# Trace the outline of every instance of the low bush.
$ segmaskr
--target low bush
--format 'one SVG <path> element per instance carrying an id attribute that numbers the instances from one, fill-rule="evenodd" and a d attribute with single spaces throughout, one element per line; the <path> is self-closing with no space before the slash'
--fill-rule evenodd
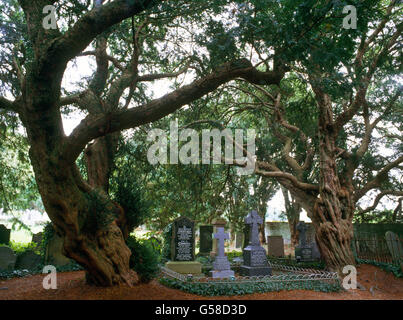
<path id="1" fill-rule="evenodd" d="M 137 240 L 135 237 L 131 236 L 127 239 L 127 244 L 130 249 L 132 253 L 130 260 L 130 268 L 134 269 L 138 275 L 141 282 L 145 283 L 149 282 L 153 279 L 158 275 L 160 269 L 159 265 L 161 258 L 159 252 L 155 249 L 150 241 L 146 240 Z"/>
<path id="2" fill-rule="evenodd" d="M 341 289 L 340 283 L 329 283 L 317 281 L 307 281 L 273 282 L 247 283 L 209 283 L 185 282 L 170 278 L 161 278 L 160 283 L 168 287 L 203 296 L 225 296 L 242 295 L 256 293 L 261 293 L 286 290 L 311 290 L 323 292 L 339 292 Z"/>

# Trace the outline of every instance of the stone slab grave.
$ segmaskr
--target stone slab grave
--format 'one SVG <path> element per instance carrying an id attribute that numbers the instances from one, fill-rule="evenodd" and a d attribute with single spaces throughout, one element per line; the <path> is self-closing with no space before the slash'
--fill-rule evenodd
<path id="1" fill-rule="evenodd" d="M 268 254 L 269 256 L 280 257 L 284 257 L 285 254 L 284 249 L 284 244 L 283 237 L 281 236 L 269 236 L 267 237 L 268 249 Z"/>
<path id="2" fill-rule="evenodd" d="M 403 249 L 402 244 L 397 234 L 394 233 L 390 231 L 385 232 L 385 237 L 387 244 L 388 248 L 390 252 L 394 262 L 399 263 L 403 263 Z"/>
<path id="3" fill-rule="evenodd" d="M 8 245 L 10 240 L 10 236 L 11 230 L 6 228 L 7 227 L 1 224 L 0 227 L 0 244 L 3 244 Z"/>
<path id="4" fill-rule="evenodd" d="M 45 258 L 45 263 L 49 265 L 59 266 L 63 266 L 71 263 L 71 260 L 68 258 L 63 254 L 63 238 L 58 235 L 54 231 L 52 238 L 50 238 L 48 242 L 46 247 Z"/>
<path id="5" fill-rule="evenodd" d="M 259 225 L 263 223 L 263 219 L 260 217 L 256 211 L 251 211 L 248 215 L 244 220 L 246 225 L 249 225 L 250 229 L 250 233 L 249 244 L 244 248 L 243 253 L 243 264 L 240 268 L 241 275 L 248 276 L 260 276 L 271 275 L 272 271 L 268 264 L 266 253 L 265 249 L 261 246 L 259 236 Z"/>
<path id="6" fill-rule="evenodd" d="M 40 255 L 37 254 L 31 250 L 28 250 L 18 255 L 15 266 L 15 269 L 22 270 L 26 269 L 28 270 L 32 270 L 36 268 L 40 265 L 42 259 Z"/>
<path id="7" fill-rule="evenodd" d="M 0 270 L 3 271 L 11 271 L 15 268 L 16 258 L 17 258 L 12 249 L 6 246 L 0 246 Z"/>
<path id="8" fill-rule="evenodd" d="M 318 249 L 314 247 L 316 245 L 312 242 L 308 243 L 307 240 L 307 235 L 306 233 L 308 228 L 304 221 L 300 221 L 297 225 L 297 229 L 299 232 L 299 244 L 296 246 L 295 251 L 295 259 L 298 261 L 304 262 L 315 261 L 318 256 L 319 251 Z"/>
<path id="9" fill-rule="evenodd" d="M 222 227 L 217 228 L 217 233 L 214 234 L 214 238 L 217 239 L 218 243 L 217 254 L 213 263 L 213 269 L 210 273 L 211 278 L 227 278 L 234 277 L 234 272 L 230 268 L 230 264 L 226 255 L 225 254 L 225 245 L 224 241 L 229 238 L 229 234 L 224 232 L 224 228 Z"/>
<path id="10" fill-rule="evenodd" d="M 212 250 L 213 244 L 213 240 L 212 236 L 213 232 L 213 226 L 211 225 L 202 225 L 199 227 L 200 239 L 200 245 L 199 254 L 205 256 L 205 255 L 209 255 Z"/>
<path id="11" fill-rule="evenodd" d="M 185 217 L 180 217 L 173 222 L 172 232 L 171 255 L 171 261 L 166 262 L 166 267 L 181 274 L 187 274 L 198 275 L 202 273 L 202 264 L 194 260 L 195 256 L 195 222 Z"/>

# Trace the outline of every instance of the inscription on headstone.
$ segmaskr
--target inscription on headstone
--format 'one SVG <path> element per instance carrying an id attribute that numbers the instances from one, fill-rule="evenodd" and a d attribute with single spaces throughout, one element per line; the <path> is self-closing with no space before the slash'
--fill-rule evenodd
<path id="1" fill-rule="evenodd" d="M 173 235 L 172 256 L 172 261 L 194 261 L 194 252 L 195 248 L 194 243 L 194 222 L 186 217 L 181 217 L 174 221 L 173 226 Z"/>
<path id="2" fill-rule="evenodd" d="M 260 245 L 259 234 L 259 225 L 263 223 L 263 219 L 260 217 L 256 211 L 252 211 L 245 219 L 245 224 L 250 226 L 250 233 L 249 244 L 244 248 L 243 253 L 243 264 L 240 269 L 240 274 L 248 276 L 258 276 L 271 275 L 271 269 L 268 264 L 267 259 L 266 252 L 264 248 Z"/>
<path id="3" fill-rule="evenodd" d="M 315 242 L 309 242 L 308 244 L 307 237 L 307 230 L 308 228 L 304 221 L 300 221 L 297 225 L 297 229 L 299 232 L 299 244 L 296 246 L 295 251 L 295 257 L 297 261 L 311 261 L 318 260 L 320 257 L 320 253 L 317 246 Z"/>

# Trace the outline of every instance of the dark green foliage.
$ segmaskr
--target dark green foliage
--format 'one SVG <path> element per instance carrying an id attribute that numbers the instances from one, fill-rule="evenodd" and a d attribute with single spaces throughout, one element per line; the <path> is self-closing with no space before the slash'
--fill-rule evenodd
<path id="1" fill-rule="evenodd" d="M 130 249 L 132 253 L 130 260 L 130 268 L 134 269 L 137 273 L 141 282 L 145 283 L 149 282 L 157 276 L 159 272 L 159 268 L 160 256 L 157 250 L 155 250 L 151 242 L 148 240 L 138 241 L 135 237 L 131 236 L 127 240 L 127 245 Z"/>
<path id="2" fill-rule="evenodd" d="M 321 261 L 302 262 L 298 262 L 294 259 L 286 258 L 282 258 L 268 257 L 269 262 L 276 264 L 279 264 L 287 266 L 292 266 L 302 268 L 306 268 L 317 269 L 322 270 L 326 268 L 325 262 Z"/>
<path id="3" fill-rule="evenodd" d="M 112 199 L 124 208 L 129 230 L 130 232 L 136 227 L 144 223 L 144 219 L 149 215 L 149 211 L 150 203 L 145 200 L 144 191 L 141 185 L 139 177 L 134 169 L 136 164 L 130 156 L 129 148 L 125 142 L 122 139 L 119 144 L 119 149 L 115 158 L 115 167 L 110 179 L 110 194 Z"/>
<path id="4" fill-rule="evenodd" d="M 55 232 L 53 226 L 54 225 L 50 222 L 47 222 L 44 227 L 42 233 L 42 242 L 40 248 L 41 246 L 41 254 L 43 257 L 44 258 L 46 253 L 46 249 L 49 242 L 53 237 Z"/>
<path id="5" fill-rule="evenodd" d="M 4 271 L 0 271 L 0 279 L 10 279 L 18 277 L 23 277 L 38 274 L 42 274 L 43 272 L 44 264 L 38 264 L 34 269 L 30 270 L 22 270 Z M 83 268 L 75 262 L 73 262 L 69 264 L 64 266 L 56 266 L 56 271 L 59 272 L 66 272 L 83 270 Z"/>
<path id="6" fill-rule="evenodd" d="M 236 283 L 232 284 L 222 283 L 211 283 L 183 282 L 175 279 L 167 278 L 161 278 L 160 283 L 169 287 L 195 294 L 206 296 L 225 296 L 242 295 L 256 293 L 261 293 L 285 290 L 311 290 L 323 292 L 337 292 L 341 290 L 340 282 L 334 283 L 329 283 L 317 281 L 302 281 L 276 282 L 244 283 L 240 284 Z"/>
<path id="7" fill-rule="evenodd" d="M 168 224 L 163 231 L 163 238 L 162 257 L 163 261 L 166 262 L 166 261 L 171 259 L 171 249 L 172 231 L 172 227 L 173 227 L 172 223 L 170 224 Z"/>
<path id="8" fill-rule="evenodd" d="M 90 234 L 94 234 L 98 230 L 102 230 L 118 218 L 117 213 L 118 213 L 117 208 L 111 201 L 97 190 L 94 190 L 90 193 L 85 194 L 88 201 L 89 208 L 88 213 L 83 228 L 83 232 Z"/>

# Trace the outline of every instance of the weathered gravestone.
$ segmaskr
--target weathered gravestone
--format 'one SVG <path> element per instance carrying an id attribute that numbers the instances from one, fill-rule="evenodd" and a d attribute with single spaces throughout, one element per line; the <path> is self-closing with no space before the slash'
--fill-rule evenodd
<path id="1" fill-rule="evenodd" d="M 306 238 L 307 240 L 306 230 L 307 232 L 307 226 L 304 221 L 300 221 L 297 225 L 297 229 L 299 232 L 299 243 L 296 247 L 295 250 L 295 257 L 297 261 L 311 261 L 315 260 L 313 257 L 313 247 L 312 243 L 308 244 Z"/>
<path id="2" fill-rule="evenodd" d="M 195 230 L 193 221 L 185 217 L 180 217 L 173 222 L 172 229 L 171 258 L 171 261 L 166 262 L 166 267 L 170 269 L 179 273 L 186 274 L 201 274 L 201 263 L 194 261 L 195 255 Z"/>
<path id="3" fill-rule="evenodd" d="M 230 268 L 230 264 L 226 255 L 225 254 L 225 245 L 224 243 L 225 239 L 229 239 L 229 234 L 224 232 L 224 227 L 219 227 L 217 231 L 214 235 L 214 237 L 218 242 L 217 254 L 213 263 L 213 269 L 210 273 L 210 276 L 214 278 L 228 278 L 234 276 L 234 272 Z"/>
<path id="4" fill-rule="evenodd" d="M 38 267 L 38 266 L 41 262 L 41 256 L 40 256 L 31 250 L 28 250 L 18 255 L 15 266 L 15 269 L 23 270 L 24 269 L 32 270 Z"/>
<path id="5" fill-rule="evenodd" d="M 45 259 L 45 263 L 49 265 L 59 266 L 63 266 L 68 264 L 72 261 L 64 255 L 63 252 L 63 238 L 59 236 L 54 232 L 52 236 L 48 241 L 46 248 Z"/>
<path id="6" fill-rule="evenodd" d="M 6 226 L 2 225 L 0 225 L 0 244 L 4 244 L 8 245 L 10 240 L 10 234 L 11 230 L 6 228 Z"/>
<path id="7" fill-rule="evenodd" d="M 33 234 L 32 238 L 32 242 L 36 244 L 37 247 L 41 246 L 43 237 L 43 233 L 41 232 L 40 232 L 36 234 Z"/>
<path id="8" fill-rule="evenodd" d="M 212 237 L 213 231 L 213 226 L 211 225 L 202 225 L 199 227 L 200 237 L 200 247 L 199 254 L 202 255 L 209 255 L 212 249 L 213 241 Z"/>
<path id="9" fill-rule="evenodd" d="M 269 236 L 267 237 L 268 249 L 268 254 L 269 256 L 280 257 L 284 257 L 285 253 L 284 252 L 284 244 L 283 237 L 281 236 Z"/>
<path id="10" fill-rule="evenodd" d="M 259 234 L 259 225 L 263 223 L 263 219 L 260 217 L 256 211 L 252 211 L 245 219 L 245 224 L 249 225 L 250 229 L 250 240 L 248 246 L 245 247 L 243 251 L 243 264 L 240 269 L 240 274 L 247 276 L 258 276 L 271 275 L 271 269 L 268 264 L 267 259 L 266 252 L 264 248 L 260 245 Z"/>
<path id="11" fill-rule="evenodd" d="M 237 232 L 235 235 L 235 246 L 238 250 L 238 248 L 242 248 L 243 240 L 243 233 Z"/>
<path id="12" fill-rule="evenodd" d="M 388 248 L 390 252 L 394 262 L 399 263 L 403 262 L 403 250 L 401 242 L 397 234 L 394 233 L 390 231 L 385 232 L 385 237 L 387 244 Z"/>
<path id="13" fill-rule="evenodd" d="M 16 256 L 11 248 L 10 248 L 6 246 L 0 246 L 0 270 L 5 271 L 3 270 L 7 270 L 10 271 L 14 269 L 16 260 Z"/>

